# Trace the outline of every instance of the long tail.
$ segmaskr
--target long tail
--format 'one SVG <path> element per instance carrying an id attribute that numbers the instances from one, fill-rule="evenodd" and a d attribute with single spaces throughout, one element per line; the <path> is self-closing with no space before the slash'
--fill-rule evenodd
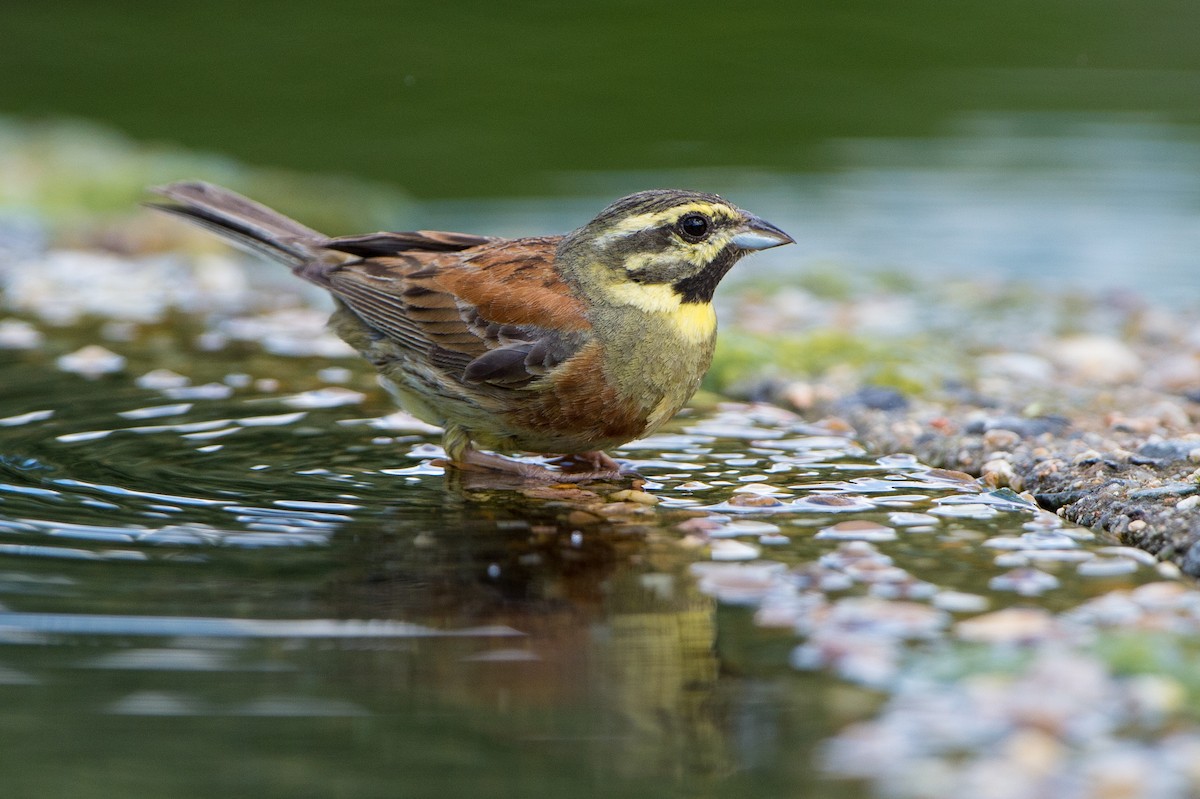
<path id="1" fill-rule="evenodd" d="M 322 258 L 322 245 L 329 241 L 327 237 L 275 211 L 236 193 L 207 182 L 176 182 L 150 190 L 168 199 L 170 203 L 146 203 L 150 207 L 173 214 L 212 231 L 245 249 L 283 263 L 298 272 Z"/>

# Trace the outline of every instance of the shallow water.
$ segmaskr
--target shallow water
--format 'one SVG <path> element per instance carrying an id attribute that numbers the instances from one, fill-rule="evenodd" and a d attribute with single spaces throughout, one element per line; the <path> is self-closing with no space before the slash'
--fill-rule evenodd
<path id="1" fill-rule="evenodd" d="M 1007 493 L 984 493 L 972 482 L 901 456 L 869 456 L 851 441 L 775 408 L 735 405 L 685 413 L 668 432 L 619 452 L 647 478 L 646 493 L 623 497 L 620 485 L 514 490 L 446 477 L 436 463 L 436 436 L 391 413 L 363 372 L 324 372 L 351 385 L 318 385 L 310 376 L 330 361 L 275 359 L 272 381 L 245 374 L 263 363 L 239 350 L 190 354 L 192 380 L 134 376 L 177 358 L 155 350 L 151 336 L 133 346 L 127 372 L 90 379 L 55 368 L 56 337 L 43 349 L 0 356 L 0 583 L 0 690 L 6 707 L 0 764 L 12 795 L 195 795 L 250 791 L 264 796 L 527 795 L 606 796 L 687 795 L 869 795 L 870 784 L 837 780 L 822 768 L 818 752 L 848 722 L 870 718 L 913 658 L 952 646 L 952 622 L 1018 602 L 1053 610 L 1159 577 L 1153 568 L 1116 553 Z M 814 622 L 812 601 L 827 602 L 834 614 Z M 1080 561 L 1108 565 L 1083 575 Z"/>

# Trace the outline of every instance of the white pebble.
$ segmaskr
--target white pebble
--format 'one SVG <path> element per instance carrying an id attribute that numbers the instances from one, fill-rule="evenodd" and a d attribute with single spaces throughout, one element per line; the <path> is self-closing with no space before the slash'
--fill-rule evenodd
<path id="1" fill-rule="evenodd" d="M 0 321 L 0 349 L 34 349 L 40 346 L 44 339 L 43 335 L 29 323 L 16 319 L 5 319 Z"/>
<path id="2" fill-rule="evenodd" d="M 90 378 L 122 371 L 125 367 L 126 359 L 122 356 L 95 344 L 84 347 L 72 353 L 60 356 L 55 363 L 60 370 L 77 374 Z"/>
<path id="3" fill-rule="evenodd" d="M 136 385 L 144 389 L 157 390 L 172 388 L 178 388 L 188 385 L 190 380 L 186 377 L 168 369 L 155 369 L 139 377 L 135 381 Z"/>
<path id="4" fill-rule="evenodd" d="M 715 561 L 741 561 L 757 559 L 762 552 L 759 546 L 730 539 L 720 539 L 712 542 L 710 558 Z"/>

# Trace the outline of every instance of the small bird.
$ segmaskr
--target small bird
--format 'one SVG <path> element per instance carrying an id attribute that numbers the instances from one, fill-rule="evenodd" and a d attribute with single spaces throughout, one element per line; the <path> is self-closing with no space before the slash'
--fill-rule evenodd
<path id="1" fill-rule="evenodd" d="M 237 193 L 204 182 L 179 182 L 152 190 L 170 202 L 150 205 L 201 225 L 242 246 L 288 265 L 296 275 L 329 291 L 337 303 L 329 326 L 379 370 L 381 383 L 407 412 L 444 430 L 443 444 L 449 462 L 458 468 L 497 470 L 536 480 L 579 480 L 616 476 L 620 465 L 603 451 L 651 433 L 673 417 L 697 389 L 713 355 L 717 325 L 712 300 L 718 283 L 744 254 L 794 242 L 784 231 L 712 194 L 677 190 L 647 190 L 618 199 L 585 225 L 566 235 L 509 239 L 450 232 L 384 232 L 330 238 Z M 496 451 L 563 455 L 563 462 L 591 469 L 572 473 L 501 456 Z"/>

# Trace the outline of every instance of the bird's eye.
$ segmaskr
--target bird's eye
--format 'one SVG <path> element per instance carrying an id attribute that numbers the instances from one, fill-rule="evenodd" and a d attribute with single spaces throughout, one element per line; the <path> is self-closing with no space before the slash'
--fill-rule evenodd
<path id="1" fill-rule="evenodd" d="M 694 243 L 701 241 L 710 233 L 710 223 L 707 217 L 698 213 L 691 213 L 682 217 L 677 224 L 678 233 L 687 241 Z"/>

